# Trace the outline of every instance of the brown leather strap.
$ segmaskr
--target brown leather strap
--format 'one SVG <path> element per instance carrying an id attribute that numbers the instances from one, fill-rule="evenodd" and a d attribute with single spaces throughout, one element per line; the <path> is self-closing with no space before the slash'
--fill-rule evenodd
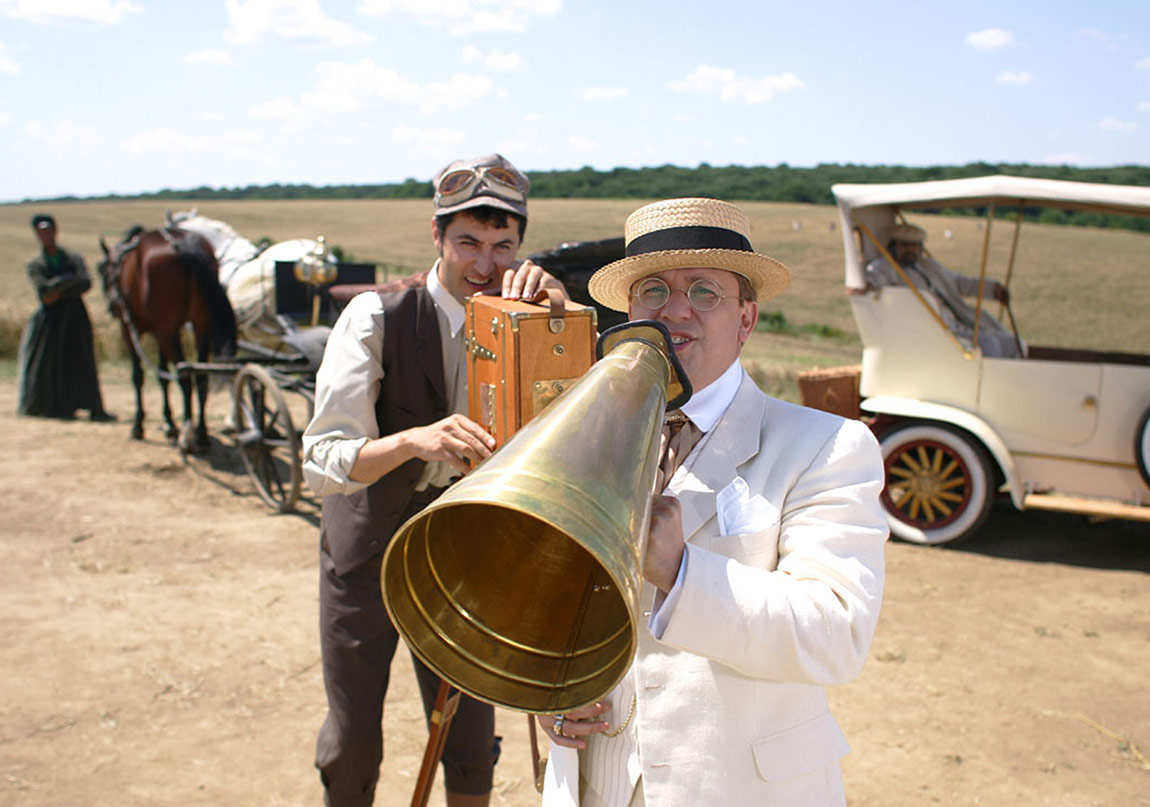
<path id="1" fill-rule="evenodd" d="M 561 319 L 565 317 L 565 299 L 562 293 L 558 289 L 552 288 L 540 288 L 529 302 L 536 303 L 541 303 L 546 297 L 550 311 L 549 316 L 553 319 Z"/>
<path id="2" fill-rule="evenodd" d="M 549 319 L 548 324 L 550 332 L 556 334 L 564 331 L 566 307 L 564 294 L 557 289 L 551 288 L 540 288 L 529 302 L 534 303 L 542 303 L 545 297 L 549 308 Z"/>

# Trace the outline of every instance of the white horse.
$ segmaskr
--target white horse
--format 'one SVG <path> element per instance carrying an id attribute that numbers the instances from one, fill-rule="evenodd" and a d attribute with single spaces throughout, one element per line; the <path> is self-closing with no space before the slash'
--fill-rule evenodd
<path id="1" fill-rule="evenodd" d="M 315 254 L 319 242 L 314 239 L 294 239 L 277 243 L 262 249 L 238 233 L 227 223 L 199 215 L 196 209 L 167 214 L 168 224 L 200 234 L 210 242 L 218 262 L 220 280 L 234 309 L 239 330 L 244 337 L 258 342 L 261 335 L 283 333 L 283 328 L 276 316 L 275 277 L 275 264 L 279 261 L 295 262 L 306 256 Z"/>

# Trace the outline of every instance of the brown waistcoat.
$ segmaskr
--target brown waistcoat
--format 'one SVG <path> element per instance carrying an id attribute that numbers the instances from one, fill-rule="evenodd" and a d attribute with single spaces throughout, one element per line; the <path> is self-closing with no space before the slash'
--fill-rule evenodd
<path id="1" fill-rule="evenodd" d="M 440 333 L 434 305 L 425 285 L 419 284 L 394 292 L 381 293 L 384 311 L 384 327 L 382 359 L 384 374 L 375 410 L 380 436 L 436 422 L 448 414 Z M 415 487 L 425 468 L 425 461 L 412 459 L 363 490 L 349 495 L 330 495 L 322 500 L 321 539 L 334 562 L 337 573 L 342 574 L 382 553 L 395 530 L 405 521 L 432 501 L 443 490 L 437 489 L 416 494 Z"/>

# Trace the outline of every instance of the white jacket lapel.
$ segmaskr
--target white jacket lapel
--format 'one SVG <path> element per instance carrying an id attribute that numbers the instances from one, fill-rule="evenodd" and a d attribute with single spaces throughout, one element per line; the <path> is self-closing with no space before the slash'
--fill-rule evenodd
<path id="1" fill-rule="evenodd" d="M 740 387 L 730 405 L 713 429 L 702 438 L 696 450 L 677 471 L 668 488 L 681 502 L 684 537 L 688 540 L 716 515 L 715 494 L 737 476 L 739 467 L 759 452 L 759 438 L 766 398 L 748 374 L 744 373 Z"/>

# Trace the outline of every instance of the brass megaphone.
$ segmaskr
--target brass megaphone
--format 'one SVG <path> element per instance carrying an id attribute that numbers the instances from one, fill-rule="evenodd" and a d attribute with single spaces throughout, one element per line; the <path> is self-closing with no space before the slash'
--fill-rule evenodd
<path id="1" fill-rule="evenodd" d="M 520 430 L 504 446 L 394 533 L 381 566 L 381 591 L 391 619 L 413 652 L 445 681 L 476 698 L 512 710 L 539 713 L 568 711 L 594 702 L 612 690 L 629 668 L 637 647 L 642 563 L 665 410 L 681 406 L 691 395 L 690 385 L 676 358 L 664 325 L 640 320 L 605 331 L 596 347 L 599 360 L 572 386 Z"/>

